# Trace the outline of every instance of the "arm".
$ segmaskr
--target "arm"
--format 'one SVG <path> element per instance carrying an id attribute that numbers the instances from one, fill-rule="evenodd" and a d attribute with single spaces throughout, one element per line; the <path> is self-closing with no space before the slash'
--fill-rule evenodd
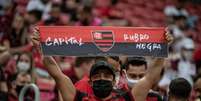
<path id="1" fill-rule="evenodd" d="M 148 69 L 146 74 L 144 78 L 143 78 L 132 88 L 131 92 L 134 97 L 136 101 L 145 101 L 148 93 L 149 91 L 154 85 L 155 84 L 160 80 L 161 73 L 163 69 L 165 60 L 164 58 L 157 58 L 153 63 Z M 173 38 L 169 33 L 167 28 L 166 30 L 165 37 L 166 41 L 170 46 L 171 42 L 172 44 Z"/>
<path id="2" fill-rule="evenodd" d="M 158 83 L 158 81 L 160 77 L 161 72 L 163 68 L 164 59 L 160 58 L 159 58 L 155 60 L 152 66 L 148 68 L 147 72 L 144 78 L 143 78 L 133 87 L 131 92 L 134 97 L 136 101 L 145 101 L 148 93 L 149 91 L 153 86 L 157 81 Z"/>
<path id="3" fill-rule="evenodd" d="M 70 78 L 63 74 L 56 62 L 52 57 L 44 57 L 43 61 L 45 66 L 46 68 L 47 66 L 47 70 L 49 74 L 53 77 L 56 82 L 56 85 L 59 90 L 61 93 L 62 97 L 64 101 L 73 101 L 74 98 L 76 94 L 76 90 L 71 80 L 70 79 Z"/>
<path id="4" fill-rule="evenodd" d="M 60 92 L 62 96 L 63 100 L 64 101 L 73 101 L 74 98 L 76 94 L 76 90 L 71 80 L 70 79 L 70 78 L 63 74 L 56 62 L 52 57 L 43 57 L 43 61 L 46 68 L 47 66 L 47 70 L 49 74 L 53 77 L 56 83 L 56 85 Z M 37 29 L 35 29 L 35 32 L 33 36 L 31 36 L 32 42 L 34 46 L 38 49 L 39 49 L 39 37 Z"/>
<path id="5" fill-rule="evenodd" d="M 11 55 L 7 50 L 1 53 L 0 54 L 0 61 L 1 59 L 0 64 L 3 64 L 9 60 L 11 56 Z"/>
<path id="6" fill-rule="evenodd" d="M 27 50 L 28 49 L 29 49 L 33 46 L 29 43 L 28 43 L 25 45 L 17 47 L 12 48 L 11 46 L 10 48 L 10 42 L 7 40 L 6 39 L 3 43 L 3 44 L 6 48 L 7 49 L 8 49 L 11 54 L 16 53 L 20 53 Z"/>

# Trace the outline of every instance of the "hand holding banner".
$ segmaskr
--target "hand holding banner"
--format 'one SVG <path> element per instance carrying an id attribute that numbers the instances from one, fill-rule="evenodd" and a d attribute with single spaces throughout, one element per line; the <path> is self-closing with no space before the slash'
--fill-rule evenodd
<path id="1" fill-rule="evenodd" d="M 142 56 L 148 56 L 167 57 L 168 53 L 168 44 L 165 39 L 165 32 L 164 28 L 159 27 L 155 28 L 143 27 L 116 27 L 94 26 L 43 26 L 39 26 L 40 38 L 41 45 L 42 47 L 42 51 L 44 55 L 56 55 L 79 56 L 102 56 L 106 55 L 115 56 L 123 55 Z"/>

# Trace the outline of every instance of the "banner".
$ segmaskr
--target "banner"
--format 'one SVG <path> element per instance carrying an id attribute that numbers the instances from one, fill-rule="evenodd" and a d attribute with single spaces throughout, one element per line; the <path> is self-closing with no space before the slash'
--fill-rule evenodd
<path id="1" fill-rule="evenodd" d="M 96 26 L 39 26 L 40 38 L 41 45 L 42 47 L 42 51 L 44 55 L 52 55 L 75 56 L 107 56 L 105 55 L 114 56 L 126 55 L 135 56 L 150 56 L 163 57 L 167 57 L 168 53 L 168 46 L 166 42 L 165 41 L 165 32 L 164 28 L 158 27 L 155 28 L 151 27 L 116 27 Z"/>

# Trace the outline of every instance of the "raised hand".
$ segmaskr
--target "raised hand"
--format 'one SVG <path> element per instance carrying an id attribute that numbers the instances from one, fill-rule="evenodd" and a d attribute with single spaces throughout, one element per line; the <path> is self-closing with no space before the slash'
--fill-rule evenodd
<path id="1" fill-rule="evenodd" d="M 34 29 L 34 32 L 32 36 L 31 34 L 31 40 L 33 45 L 38 48 L 40 44 L 40 41 L 39 30 L 36 26 Z"/>
<path id="2" fill-rule="evenodd" d="M 170 33 L 168 29 L 166 28 L 165 38 L 169 46 L 173 41 L 173 37 Z"/>

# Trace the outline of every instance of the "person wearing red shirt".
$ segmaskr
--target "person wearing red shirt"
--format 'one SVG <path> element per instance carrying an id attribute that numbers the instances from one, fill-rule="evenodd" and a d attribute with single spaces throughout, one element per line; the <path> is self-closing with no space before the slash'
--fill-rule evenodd
<path id="1" fill-rule="evenodd" d="M 21 91 L 24 86 L 31 83 L 31 75 L 27 73 L 23 72 L 19 72 L 21 73 L 14 74 L 7 78 L 9 79 L 7 80 L 8 86 L 8 101 L 18 101 L 19 99 L 19 95 Z M 32 95 L 31 97 L 31 92 L 27 93 L 26 92 L 26 97 L 23 99 L 26 101 L 32 101 L 33 99 Z"/>
<path id="2" fill-rule="evenodd" d="M 133 86 L 131 92 L 130 90 L 130 93 L 123 94 L 121 97 L 121 94 L 117 92 L 112 92 L 114 84 L 115 84 L 115 76 L 112 70 L 112 66 L 110 65 L 106 62 L 102 61 L 95 63 L 92 67 L 90 71 L 90 84 L 93 90 L 94 94 L 90 95 L 82 93 L 82 91 L 80 95 L 85 97 L 82 97 L 81 101 L 86 101 L 90 99 L 90 101 L 126 101 L 126 99 L 122 96 L 126 95 L 126 97 L 131 100 L 127 100 L 127 101 L 131 101 L 135 98 L 136 101 L 145 101 L 147 95 L 149 91 L 152 87 L 157 81 L 156 80 L 160 75 L 161 72 L 163 68 L 164 58 L 157 58 L 154 62 L 154 63 L 149 69 L 148 67 L 148 71 L 146 74 L 143 79 L 141 79 L 138 83 Z M 57 87 L 59 90 L 61 94 L 64 101 L 80 101 L 78 100 L 77 99 L 80 91 L 76 91 L 76 89 L 69 77 L 63 74 L 55 60 L 50 56 L 45 56 L 47 57 L 43 57 L 43 61 L 47 70 L 51 76 L 52 76 L 56 83 Z M 35 28 L 35 33 L 32 37 L 32 41 L 35 46 L 39 48 L 39 39 L 40 39 L 38 30 L 36 29 Z M 170 42 L 174 39 L 169 35 L 171 34 L 166 33 L 166 38 L 167 42 Z"/>
<path id="3" fill-rule="evenodd" d="M 113 66 L 113 68 L 115 72 L 115 78 L 116 84 L 115 82 L 114 89 L 122 90 L 127 89 L 128 89 L 127 84 L 126 82 L 125 84 L 125 78 L 121 70 L 121 65 L 120 60 L 118 56 L 111 56 L 107 57 L 97 57 L 96 56 L 95 61 L 101 60 L 106 61 Z M 82 79 L 77 82 L 74 84 L 77 90 L 78 90 L 85 93 L 89 94 L 93 94 L 93 91 L 90 84 L 89 83 L 89 72 L 91 71 L 86 71 L 85 70 L 85 74 Z M 79 58 L 81 58 L 85 59 L 85 62 L 87 58 L 85 57 L 79 57 L 76 61 L 75 64 L 77 64 L 80 62 L 77 60 L 81 60 Z M 86 68 L 88 68 L 88 70 L 90 70 L 90 67 L 92 66 L 87 66 L 85 65 Z"/>
<path id="4" fill-rule="evenodd" d="M 128 57 L 125 63 L 125 67 L 127 79 L 127 84 L 130 89 L 141 79 L 146 75 L 147 67 L 147 62 L 145 58 L 143 57 Z M 151 91 L 150 91 L 147 96 L 146 101 L 162 101 L 162 96 L 160 96 L 157 92 Z M 158 83 L 159 81 L 161 79 L 158 79 Z"/>

